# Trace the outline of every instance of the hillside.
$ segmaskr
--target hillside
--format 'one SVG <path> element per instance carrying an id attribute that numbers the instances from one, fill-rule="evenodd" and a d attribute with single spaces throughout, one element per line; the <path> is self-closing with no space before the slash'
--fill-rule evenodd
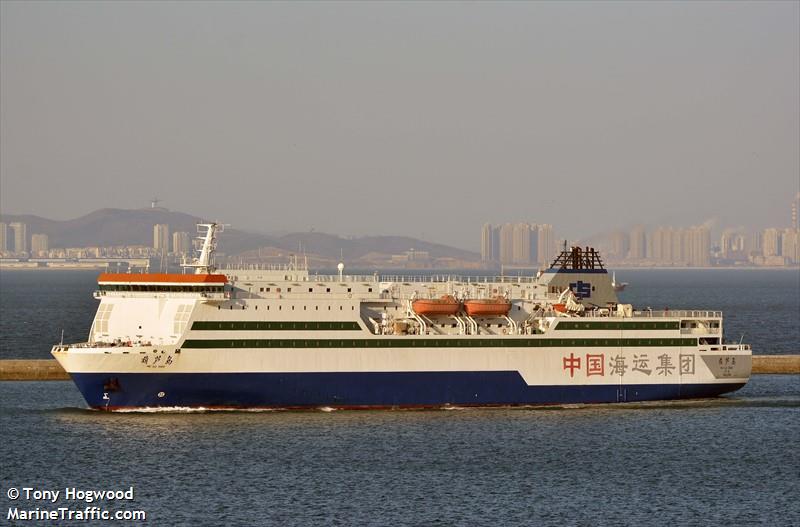
<path id="1" fill-rule="evenodd" d="M 205 220 L 192 215 L 160 208 L 130 209 L 99 209 L 78 218 L 62 221 L 53 220 L 31 215 L 1 215 L 0 221 L 7 223 L 20 222 L 28 224 L 28 236 L 34 233 L 48 234 L 51 247 L 75 247 L 129 245 L 151 245 L 153 240 L 153 225 L 158 223 L 170 225 L 170 232 L 184 231 L 195 234 L 196 224 Z M 354 238 L 346 238 L 333 234 L 314 232 L 292 233 L 275 237 L 228 228 L 220 238 L 219 251 L 229 255 L 236 255 L 261 248 L 270 247 L 295 253 L 301 250 L 307 254 L 315 254 L 325 259 L 338 260 L 342 252 L 348 260 L 355 260 L 371 253 L 390 254 L 400 254 L 411 249 L 428 252 L 432 258 L 452 258 L 464 260 L 479 260 L 479 254 L 473 252 L 408 237 L 396 236 L 373 236 Z"/>

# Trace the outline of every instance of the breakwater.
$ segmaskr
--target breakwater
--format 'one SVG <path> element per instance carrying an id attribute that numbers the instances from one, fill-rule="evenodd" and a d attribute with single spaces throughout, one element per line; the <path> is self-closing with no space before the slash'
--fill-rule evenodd
<path id="1" fill-rule="evenodd" d="M 800 374 L 800 355 L 753 355 L 752 374 Z"/>
<path id="2" fill-rule="evenodd" d="M 56 360 L 0 360 L 0 380 L 15 380 L 19 381 L 36 380 L 70 380 L 69 376 L 61 367 Z M 800 354 L 795 355 L 753 355 L 752 374 L 800 374 Z"/>

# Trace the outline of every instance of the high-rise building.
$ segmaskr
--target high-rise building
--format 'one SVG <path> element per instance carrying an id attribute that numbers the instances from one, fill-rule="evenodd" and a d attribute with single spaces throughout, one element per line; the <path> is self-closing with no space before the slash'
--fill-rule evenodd
<path id="1" fill-rule="evenodd" d="M 743 233 L 739 231 L 731 229 L 727 229 L 722 233 L 720 241 L 720 251 L 722 258 L 731 260 L 742 259 L 746 259 L 746 250 L 747 248 L 746 239 Z"/>
<path id="2" fill-rule="evenodd" d="M 28 249 L 27 224 L 15 222 L 10 224 L 9 226 L 13 232 L 14 240 L 14 253 L 27 253 Z"/>
<path id="3" fill-rule="evenodd" d="M 791 263 L 800 263 L 800 229 L 788 228 L 782 232 L 782 251 L 781 255 L 787 259 Z"/>
<path id="4" fill-rule="evenodd" d="M 630 248 L 630 239 L 628 233 L 620 231 L 618 231 L 612 234 L 611 241 L 612 249 L 611 247 L 612 256 L 617 259 L 625 259 L 628 255 Z"/>
<path id="5" fill-rule="evenodd" d="M 774 228 L 768 228 L 763 231 L 762 240 L 762 253 L 764 257 L 779 256 L 782 254 L 781 245 L 781 231 Z"/>
<path id="6" fill-rule="evenodd" d="M 673 238 L 674 232 L 672 228 L 668 227 L 659 227 L 652 232 L 650 245 L 651 249 L 650 259 L 665 264 L 673 264 Z"/>
<path id="7" fill-rule="evenodd" d="M 538 242 L 539 238 L 539 226 L 532 223 L 530 231 L 530 249 L 529 260 L 530 264 L 538 264 L 539 260 L 539 246 Z"/>
<path id="8" fill-rule="evenodd" d="M 192 248 L 191 243 L 191 238 L 188 232 L 179 231 L 173 234 L 173 239 L 172 243 L 173 253 L 178 254 L 186 255 L 190 253 Z"/>
<path id="9" fill-rule="evenodd" d="M 749 260 L 751 257 L 762 254 L 763 238 L 763 233 L 760 231 L 749 231 L 747 236 L 745 238 L 745 242 L 744 251 Z"/>
<path id="10" fill-rule="evenodd" d="M 513 230 L 513 250 L 512 248 L 513 264 L 528 265 L 531 261 L 531 225 L 526 223 L 519 223 L 514 225 Z"/>
<path id="11" fill-rule="evenodd" d="M 684 254 L 687 265 L 695 267 L 705 267 L 710 265 L 710 251 L 711 247 L 710 240 L 710 228 L 703 226 L 688 228 L 684 240 Z"/>
<path id="12" fill-rule="evenodd" d="M 0 223 L 0 252 L 5 252 L 9 250 L 8 235 L 8 228 L 6 223 Z"/>
<path id="13" fill-rule="evenodd" d="M 720 251 L 721 257 L 725 259 L 729 259 L 732 257 L 734 250 L 734 243 L 736 232 L 729 229 L 726 229 L 722 234 L 720 240 Z"/>
<path id="14" fill-rule="evenodd" d="M 499 248 L 500 244 L 499 228 L 487 223 L 483 226 L 481 236 L 481 257 L 482 261 L 499 261 L 500 257 L 500 252 Z"/>
<path id="15" fill-rule="evenodd" d="M 154 224 L 153 245 L 154 249 L 165 254 L 169 252 L 170 245 L 169 234 L 169 226 L 166 224 Z"/>
<path id="16" fill-rule="evenodd" d="M 534 265 L 538 263 L 550 264 L 555 254 L 555 244 L 551 225 L 541 225 L 526 223 L 508 223 L 496 226 L 487 223 L 482 227 L 481 236 L 481 257 L 483 261 L 495 261 L 508 265 Z"/>
<path id="17" fill-rule="evenodd" d="M 514 224 L 506 223 L 499 227 L 499 250 L 500 262 L 504 264 L 509 264 L 513 263 L 514 257 L 513 251 L 514 233 Z"/>
<path id="18" fill-rule="evenodd" d="M 687 234 L 685 229 L 675 229 L 672 233 L 672 246 L 671 255 L 672 263 L 676 265 L 687 265 L 687 261 L 686 242 Z"/>
<path id="19" fill-rule="evenodd" d="M 645 230 L 643 226 L 638 226 L 631 230 L 629 258 L 638 260 L 646 258 L 646 251 L 647 243 Z"/>
<path id="20" fill-rule="evenodd" d="M 556 253 L 556 241 L 552 225 L 548 224 L 542 224 L 538 226 L 537 254 L 539 264 L 545 266 L 549 266 L 554 260 Z"/>
<path id="21" fill-rule="evenodd" d="M 46 256 L 47 252 L 49 249 L 49 237 L 45 234 L 37 233 L 33 233 L 31 239 L 31 254 L 37 256 Z"/>

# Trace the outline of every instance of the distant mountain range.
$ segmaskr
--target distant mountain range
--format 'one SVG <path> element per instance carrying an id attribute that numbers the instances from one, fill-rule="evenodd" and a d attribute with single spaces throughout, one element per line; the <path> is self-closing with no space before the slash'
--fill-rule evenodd
<path id="1" fill-rule="evenodd" d="M 28 236 L 34 233 L 42 233 L 48 235 L 51 247 L 75 247 L 137 245 L 153 245 L 153 225 L 158 224 L 169 224 L 171 233 L 182 231 L 195 235 L 197 223 L 206 221 L 198 217 L 162 208 L 130 209 L 101 209 L 75 219 L 60 221 L 48 219 L 33 215 L 1 215 L 0 221 L 7 223 L 22 222 L 28 225 Z M 297 253 L 300 248 L 308 254 L 314 254 L 325 259 L 338 260 L 342 251 L 348 261 L 356 260 L 370 254 L 400 254 L 411 249 L 428 252 L 432 258 L 451 258 L 470 261 L 480 260 L 480 255 L 474 252 L 403 236 L 370 236 L 354 238 L 344 238 L 338 235 L 315 232 L 299 232 L 278 236 L 269 236 L 228 228 L 220 238 L 219 250 L 230 256 L 265 248 L 279 249 L 288 252 Z"/>

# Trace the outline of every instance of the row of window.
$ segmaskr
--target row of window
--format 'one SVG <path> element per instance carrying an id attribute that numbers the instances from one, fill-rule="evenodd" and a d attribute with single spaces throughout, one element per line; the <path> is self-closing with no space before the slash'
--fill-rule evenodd
<path id="1" fill-rule="evenodd" d="M 427 338 L 403 338 L 390 339 L 235 339 L 186 340 L 182 347 L 187 348 L 354 348 L 365 348 L 454 347 L 615 347 L 660 347 L 697 346 L 697 339 L 527 339 L 517 338 L 491 339 L 481 338 L 459 339 Z"/>
<path id="2" fill-rule="evenodd" d="M 199 293 L 197 292 L 221 293 L 225 290 L 223 285 L 217 286 L 201 285 L 197 286 L 191 285 L 164 285 L 142 284 L 100 284 L 98 288 L 102 291 L 144 292 L 184 292 Z"/>
<path id="3" fill-rule="evenodd" d="M 237 321 L 197 321 L 192 324 L 192 330 L 360 330 L 358 323 L 351 321 Z"/>
<path id="4" fill-rule="evenodd" d="M 229 310 L 235 310 L 235 304 L 229 304 Z M 242 303 L 241 308 L 243 310 L 247 309 L 247 305 Z M 278 304 L 278 310 L 282 310 L 283 305 Z M 314 311 L 319 311 L 319 306 L 314 306 Z M 254 304 L 254 310 L 258 310 L 258 304 Z M 223 306 L 221 305 L 217 305 L 218 310 L 221 310 Z M 290 305 L 291 310 L 295 310 L 295 305 Z M 327 306 L 327 311 L 332 311 L 331 306 Z M 303 310 L 306 311 L 308 306 L 303 305 Z M 344 307 L 340 305 L 338 310 L 342 311 Z M 266 310 L 270 310 L 270 305 L 266 305 Z M 353 311 L 355 310 L 355 306 L 351 306 L 351 310 Z"/>
<path id="5" fill-rule="evenodd" d="M 679 329 L 679 322 L 585 322 L 565 322 L 561 321 L 556 327 L 557 330 L 670 330 Z"/>
<path id="6" fill-rule="evenodd" d="M 260 287 L 258 292 L 272 292 L 272 287 Z M 280 287 L 276 287 L 274 292 L 279 293 L 283 291 Z M 310 293 L 314 293 L 314 288 L 309 286 L 308 291 Z M 292 287 L 287 287 L 285 292 L 292 292 Z M 351 293 L 353 288 L 348 287 L 345 292 Z M 330 293 L 332 288 L 328 287 L 325 290 L 326 293 Z M 372 292 L 374 288 L 369 287 L 367 291 Z"/>

